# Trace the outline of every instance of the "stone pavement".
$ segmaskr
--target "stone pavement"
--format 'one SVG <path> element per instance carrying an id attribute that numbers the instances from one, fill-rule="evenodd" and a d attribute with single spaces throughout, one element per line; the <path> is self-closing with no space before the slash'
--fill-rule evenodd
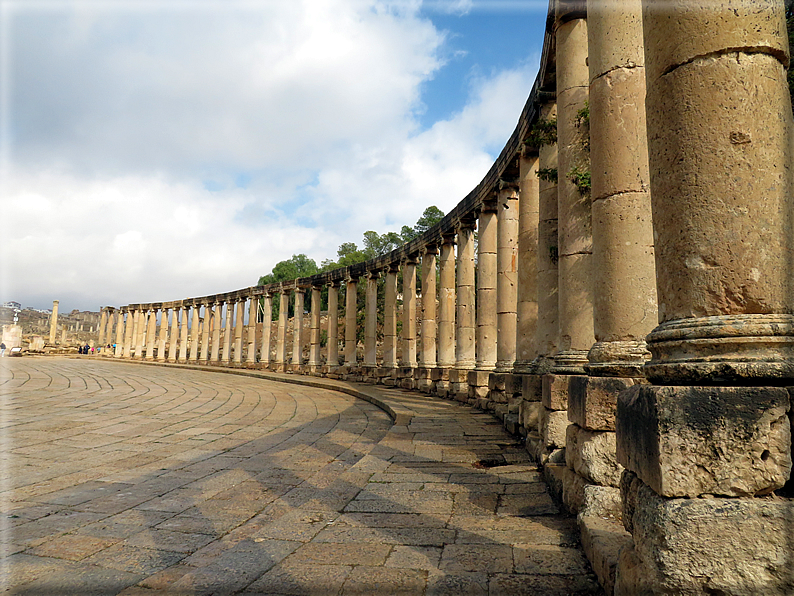
<path id="1" fill-rule="evenodd" d="M 548 595 L 601 594 L 579 546 L 575 520 L 559 514 L 534 465 L 492 417 L 454 403 L 383 388 L 384 397 L 416 412 L 408 425 L 396 425 L 376 406 L 339 392 L 222 373 L 84 359 L 46 358 L 0 360 L 0 420 L 3 455 L 0 476 L 1 585 L 4 593 L 43 596 L 67 595 L 330 594 L 519 594 Z"/>

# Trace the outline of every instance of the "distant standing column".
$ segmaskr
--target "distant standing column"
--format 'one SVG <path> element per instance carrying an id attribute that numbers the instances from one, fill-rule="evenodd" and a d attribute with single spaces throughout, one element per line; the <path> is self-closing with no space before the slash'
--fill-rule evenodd
<path id="1" fill-rule="evenodd" d="M 303 288 L 296 288 L 294 298 L 293 336 L 293 346 L 291 364 L 298 366 L 302 364 L 303 332 L 303 319 L 305 292 Z"/>
<path id="2" fill-rule="evenodd" d="M 200 314 L 201 304 L 194 304 L 192 308 L 192 320 L 190 330 L 190 351 L 189 360 L 192 362 L 197 362 L 199 357 L 199 348 Z"/>
<path id="3" fill-rule="evenodd" d="M 98 340 L 98 343 L 100 347 L 104 345 L 105 339 L 105 335 L 108 317 L 108 313 L 106 307 L 101 309 Z"/>
<path id="4" fill-rule="evenodd" d="M 124 318 L 125 310 L 119 309 L 116 314 L 116 329 L 115 350 L 114 357 L 118 358 L 121 357 L 123 351 L 124 333 Z"/>
<path id="5" fill-rule="evenodd" d="M 140 308 L 136 310 L 137 316 L 137 324 L 135 346 L 135 352 L 134 359 L 143 359 L 143 350 L 146 322 L 146 318 L 145 311 Z"/>
<path id="6" fill-rule="evenodd" d="M 158 309 L 153 308 L 149 310 L 148 321 L 148 326 L 146 334 L 146 360 L 154 360 L 155 356 L 156 338 L 156 331 L 157 313 Z"/>
<path id="7" fill-rule="evenodd" d="M 57 325 L 59 301 L 54 300 L 50 319 L 49 344 L 55 344 L 57 331 Z"/>
<path id="8" fill-rule="evenodd" d="M 339 347 L 338 308 L 339 286 L 339 282 L 330 282 L 328 292 L 328 340 L 327 365 L 331 367 L 336 367 L 339 363 Z"/>
<path id="9" fill-rule="evenodd" d="M 228 364 L 230 361 L 233 330 L 233 314 L 235 302 L 229 302 L 226 304 L 225 321 L 224 328 L 222 333 L 223 337 L 223 344 L 221 358 L 221 364 Z"/>
<path id="10" fill-rule="evenodd" d="M 377 311 L 377 286 L 380 273 L 371 271 L 366 273 L 365 314 L 365 335 L 364 358 L 364 366 L 373 367 L 377 366 L 376 351 Z"/>
<path id="11" fill-rule="evenodd" d="M 247 347 L 246 364 L 250 365 L 254 365 L 256 362 L 257 351 L 256 346 L 256 337 L 257 315 L 259 301 L 257 296 L 251 296 L 249 299 L 249 311 L 247 331 Z"/>
<path id="12" fill-rule="evenodd" d="M 321 358 L 320 347 L 320 323 L 321 301 L 321 288 L 312 286 L 311 290 L 310 307 L 311 307 L 310 322 L 310 345 L 308 365 L 315 368 L 320 365 Z"/>
<path id="13" fill-rule="evenodd" d="M 124 333 L 122 355 L 125 358 L 130 358 L 131 356 L 132 341 L 134 322 L 134 315 L 132 309 L 126 309 L 127 314 L 124 326 Z"/>
<path id="14" fill-rule="evenodd" d="M 158 344 L 157 361 L 164 362 L 166 359 L 166 349 L 168 334 L 168 315 L 169 309 L 163 307 L 160 316 L 160 326 Z"/>
<path id="15" fill-rule="evenodd" d="M 245 299 L 238 299 L 235 306 L 234 346 L 234 351 L 233 362 L 238 365 L 242 363 L 243 328 L 244 327 L 245 305 Z"/>
<path id="16" fill-rule="evenodd" d="M 474 234 L 475 223 L 473 219 L 460 222 L 458 233 L 457 277 L 456 350 L 456 369 L 472 369 L 475 365 L 475 330 L 476 326 L 475 299 Z"/>
<path id="17" fill-rule="evenodd" d="M 483 203 L 479 217 L 478 230 L 478 245 L 476 318 L 477 322 L 476 349 L 476 367 L 481 370 L 490 370 L 495 367 L 497 355 L 497 204 L 494 196 Z"/>
<path id="18" fill-rule="evenodd" d="M 438 367 L 449 368 L 455 366 L 455 338 L 456 330 L 455 319 L 456 297 L 454 235 L 444 236 L 440 251 L 439 264 L 440 273 L 439 278 L 440 287 L 439 291 L 438 360 Z"/>
<path id="19" fill-rule="evenodd" d="M 283 369 L 287 363 L 286 347 L 287 343 L 287 328 L 289 309 L 289 291 L 281 288 L 280 292 L 279 313 L 279 317 L 277 329 L 276 348 L 276 357 L 275 362 L 277 366 Z"/>
<path id="20" fill-rule="evenodd" d="M 272 295 L 266 292 L 262 297 L 262 329 L 260 355 L 260 368 L 267 368 L 270 364 L 271 360 L 270 356 L 271 340 L 272 312 Z"/>
<path id="21" fill-rule="evenodd" d="M 430 245 L 425 248 L 422 258 L 422 311 L 421 334 L 421 366 L 427 368 L 436 367 L 436 341 L 437 333 L 436 310 L 436 257 L 438 250 L 436 246 Z"/>
<path id="22" fill-rule="evenodd" d="M 357 343 L 356 332 L 357 300 L 357 279 L 349 278 L 346 283 L 346 300 L 345 323 L 345 366 L 354 366 L 357 364 L 356 343 Z"/>
<path id="23" fill-rule="evenodd" d="M 210 305 L 208 303 L 203 305 L 204 311 L 203 322 L 200 340 L 201 347 L 200 352 L 200 361 L 205 363 L 209 361 L 209 349 L 211 342 L 211 325 L 212 317 Z"/>
<path id="24" fill-rule="evenodd" d="M 402 267 L 403 279 L 403 314 L 402 337 L 403 345 L 401 366 L 415 368 L 417 363 L 416 352 L 416 256 L 412 255 L 407 258 Z"/>
<path id="25" fill-rule="evenodd" d="M 397 282 L 399 267 L 397 264 L 388 267 L 385 278 L 384 317 L 383 365 L 385 367 L 393 368 L 397 366 L 396 350 L 397 344 L 397 306 L 396 302 L 397 298 Z"/>
<path id="26" fill-rule="evenodd" d="M 221 334 L 223 302 L 215 302 L 213 306 L 211 318 L 212 329 L 211 336 L 210 362 L 215 363 L 219 363 Z"/>
<path id="27" fill-rule="evenodd" d="M 167 361 L 172 363 L 177 361 L 178 348 L 179 328 L 180 323 L 179 318 L 179 308 L 176 307 L 172 309 L 172 316 L 169 340 L 168 355 Z M 181 322 L 184 326 L 184 321 Z"/>
<path id="28" fill-rule="evenodd" d="M 516 359 L 513 370 L 518 373 L 528 373 L 532 371 L 532 364 L 538 355 L 537 345 L 538 303 L 538 247 L 539 201 L 538 156 L 525 149 L 520 155 L 519 170 L 519 196 L 517 298 Z"/>
<path id="29" fill-rule="evenodd" d="M 178 361 L 183 363 L 187 361 L 188 335 L 188 326 L 189 314 L 188 307 L 182 306 L 181 309 L 181 321 L 178 356 Z"/>
<path id="30" fill-rule="evenodd" d="M 497 357 L 496 369 L 503 372 L 512 370 L 516 359 L 517 295 L 518 275 L 518 246 L 519 202 L 516 183 L 501 181 L 498 195 L 497 230 Z"/>

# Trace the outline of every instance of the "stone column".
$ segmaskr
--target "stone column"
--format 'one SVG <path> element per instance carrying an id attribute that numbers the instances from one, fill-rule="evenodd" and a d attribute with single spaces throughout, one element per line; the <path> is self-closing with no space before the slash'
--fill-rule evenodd
<path id="1" fill-rule="evenodd" d="M 106 308 L 101 308 L 100 321 L 99 328 L 98 343 L 100 347 L 104 347 L 106 329 L 108 317 L 108 313 Z"/>
<path id="2" fill-rule="evenodd" d="M 345 338 L 345 366 L 356 366 L 357 362 L 356 345 L 357 344 L 356 333 L 357 297 L 357 280 L 349 278 L 346 283 Z"/>
<path id="3" fill-rule="evenodd" d="M 339 366 L 339 337 L 338 314 L 339 282 L 331 282 L 328 287 L 328 320 L 327 365 L 331 368 Z"/>
<path id="4" fill-rule="evenodd" d="M 416 297 L 416 257 L 412 255 L 407 258 L 402 267 L 403 281 L 403 314 L 402 337 L 403 344 L 401 365 L 405 367 L 416 368 L 416 306 L 417 302 Z"/>
<path id="5" fill-rule="evenodd" d="M 371 367 L 377 366 L 376 344 L 377 322 L 377 288 L 379 273 L 375 271 L 371 271 L 366 273 L 365 316 L 365 335 L 364 366 Z"/>
<path id="6" fill-rule="evenodd" d="M 180 324 L 179 320 L 180 308 L 174 307 L 172 310 L 172 314 L 167 361 L 172 363 L 177 361 L 178 351 Z M 185 322 L 184 317 L 180 325 L 184 326 Z"/>
<path id="7" fill-rule="evenodd" d="M 555 357 L 555 372 L 569 374 L 583 374 L 588 352 L 594 342 L 593 321 L 593 303 L 591 205 L 589 193 L 580 191 L 570 178 L 577 168 L 580 172 L 589 171 L 589 159 L 586 147 L 587 129 L 576 121 L 587 100 L 589 84 L 587 22 L 581 13 L 569 12 L 571 3 L 562 1 L 558 6 L 556 33 L 556 74 L 557 96 L 559 254 L 559 303 L 560 343 L 559 352 Z"/>
<path id="8" fill-rule="evenodd" d="M 180 317 L 181 321 L 179 337 L 178 362 L 183 363 L 187 361 L 188 335 L 188 331 L 189 311 L 188 307 L 182 306 L 180 309 L 181 313 Z"/>
<path id="9" fill-rule="evenodd" d="M 475 330 L 476 326 L 475 297 L 474 235 L 475 222 L 472 218 L 461 222 L 457 232 L 458 238 L 457 271 L 456 282 L 457 286 L 456 299 L 456 368 L 465 370 L 475 368 Z"/>
<path id="10" fill-rule="evenodd" d="M 157 313 L 157 308 L 151 308 L 148 317 L 148 328 L 146 334 L 146 360 L 155 360 L 156 333 Z"/>
<path id="11" fill-rule="evenodd" d="M 445 236 L 440 249 L 439 264 L 439 303 L 438 348 L 438 366 L 442 368 L 452 368 L 455 364 L 455 335 L 456 331 L 455 320 L 456 294 L 454 236 Z"/>
<path id="12" fill-rule="evenodd" d="M 293 338 L 293 347 L 291 361 L 292 367 L 299 367 L 302 363 L 303 331 L 303 317 L 305 292 L 303 288 L 296 288 L 294 296 Z"/>
<path id="13" fill-rule="evenodd" d="M 317 367 L 321 365 L 321 345 L 320 330 L 321 308 L 321 288 L 312 286 L 311 291 L 311 308 L 310 331 L 310 347 L 308 364 L 311 368 L 312 372 L 316 371 Z"/>
<path id="14" fill-rule="evenodd" d="M 190 329 L 190 353 L 189 360 L 192 362 L 197 362 L 199 357 L 199 342 L 200 320 L 200 313 L 201 305 L 195 302 L 192 308 L 192 319 Z"/>
<path id="15" fill-rule="evenodd" d="M 245 306 L 245 299 L 237 299 L 235 307 L 234 345 L 234 352 L 233 361 L 235 365 L 240 365 L 242 362 L 243 330 L 244 326 Z"/>
<path id="16" fill-rule="evenodd" d="M 135 331 L 135 350 L 134 359 L 143 359 L 143 351 L 146 323 L 146 316 L 145 312 L 141 307 L 136 310 L 136 322 L 137 326 Z"/>
<path id="17" fill-rule="evenodd" d="M 168 333 L 168 313 L 169 309 L 162 307 L 160 314 L 160 324 L 158 342 L 157 361 L 164 362 L 166 359 L 166 348 Z"/>
<path id="18" fill-rule="evenodd" d="M 213 305 L 211 319 L 212 328 L 211 337 L 210 362 L 217 364 L 219 361 L 220 351 L 221 333 L 223 309 L 223 302 L 217 300 Z"/>
<path id="19" fill-rule="evenodd" d="M 211 332 L 212 312 L 209 303 L 203 304 L 204 311 L 203 322 L 200 340 L 201 347 L 200 350 L 200 361 L 206 364 L 209 360 L 209 350 L 211 342 Z"/>
<path id="20" fill-rule="evenodd" d="M 399 265 L 395 263 L 387 268 L 385 277 L 384 306 L 384 329 L 383 352 L 383 366 L 387 368 L 395 368 L 397 365 L 397 287 L 398 281 Z"/>
<path id="21" fill-rule="evenodd" d="M 235 302 L 231 301 L 226 303 L 224 322 L 222 333 L 222 348 L 220 361 L 222 365 L 228 364 L 231 360 L 231 351 L 233 331 L 233 314 Z"/>
<path id="22" fill-rule="evenodd" d="M 116 313 L 116 333 L 114 357 L 117 358 L 121 357 L 123 352 L 124 336 L 124 317 L 126 310 L 119 309 Z"/>
<path id="23" fill-rule="evenodd" d="M 271 340 L 272 312 L 272 295 L 266 292 L 262 297 L 262 330 L 260 356 L 260 368 L 265 368 L 269 367 L 271 360 L 270 354 Z"/>
<path id="24" fill-rule="evenodd" d="M 790 395 L 785 386 L 794 385 L 794 277 L 792 270 L 792 111 L 786 79 L 788 49 L 783 2 L 748 1 L 679 3 L 662 12 L 656 2 L 642 2 L 647 84 L 646 107 L 660 325 L 646 338 L 652 357 L 645 370 L 652 385 L 637 385 L 619 395 L 616 420 L 618 461 L 627 468 L 621 481 L 625 525 L 633 536 L 633 545 L 620 553 L 615 594 L 665 593 L 672 594 L 791 594 L 793 581 L 790 556 L 794 503 L 783 496 L 757 498 L 779 489 L 789 479 L 791 466 Z"/>
<path id="25" fill-rule="evenodd" d="M 128 308 L 126 310 L 126 319 L 124 325 L 124 332 L 122 352 L 122 357 L 127 358 L 131 358 L 133 339 L 134 315 L 132 309 Z"/>
<path id="26" fill-rule="evenodd" d="M 57 330 L 58 309 L 59 303 L 58 299 L 53 301 L 52 313 L 50 317 L 49 343 L 54 345 L 56 340 Z"/>
<path id="27" fill-rule="evenodd" d="M 253 367 L 256 363 L 257 350 L 256 347 L 256 332 L 258 308 L 259 301 L 257 296 L 252 295 L 249 299 L 249 313 L 247 331 L 247 342 L 246 363 L 249 367 Z"/>
<path id="28" fill-rule="evenodd" d="M 431 245 L 425 247 L 422 259 L 422 311 L 421 334 L 421 354 L 420 363 L 422 367 L 431 368 L 436 366 L 437 333 L 436 310 L 437 292 L 436 285 L 436 259 L 438 252 L 437 246 Z"/>
<path id="29" fill-rule="evenodd" d="M 539 180 L 537 176 L 539 156 L 526 150 L 519 156 L 519 195 L 517 299 L 516 359 L 513 370 L 517 373 L 529 373 L 535 371 L 533 363 L 538 356 L 537 341 L 538 313 L 538 284 Z"/>
<path id="30" fill-rule="evenodd" d="M 477 230 L 478 234 L 477 286 L 476 315 L 477 323 L 476 346 L 476 365 L 479 370 L 492 370 L 496 364 L 497 352 L 497 203 L 494 196 L 490 196 L 483 204 L 480 212 Z"/>
<path id="31" fill-rule="evenodd" d="M 518 274 L 518 241 L 519 201 L 517 184 L 511 181 L 500 181 L 500 189 L 498 194 L 497 231 L 497 356 L 496 368 L 499 372 L 512 371 L 516 358 L 517 296 Z"/>
<path id="32" fill-rule="evenodd" d="M 287 346 L 287 331 L 289 304 L 289 291 L 285 289 L 280 289 L 279 316 L 277 329 L 276 348 L 276 356 L 275 363 L 278 370 L 283 372 L 286 368 L 287 364 L 286 344 Z"/>

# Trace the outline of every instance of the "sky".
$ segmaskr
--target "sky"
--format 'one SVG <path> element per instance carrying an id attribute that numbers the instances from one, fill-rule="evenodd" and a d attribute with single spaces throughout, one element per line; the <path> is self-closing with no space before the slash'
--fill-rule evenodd
<path id="1" fill-rule="evenodd" d="M 415 223 L 427 206 L 435 205 L 447 213 L 482 179 L 513 130 L 533 84 L 540 60 L 547 1 L 533 0 L 0 0 L 0 302 L 12 300 L 34 308 L 49 308 L 57 298 L 62 312 L 211 295 L 252 286 L 279 261 L 303 252 L 318 262 L 333 257 L 342 242 L 360 242 L 364 231 L 388 232 Z"/>

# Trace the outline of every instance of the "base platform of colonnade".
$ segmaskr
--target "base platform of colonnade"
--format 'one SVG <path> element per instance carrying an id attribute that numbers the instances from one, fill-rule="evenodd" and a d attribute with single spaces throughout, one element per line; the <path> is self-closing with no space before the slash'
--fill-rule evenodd
<path id="1" fill-rule="evenodd" d="M 39 358 L 0 359 L 8 469 L 2 484 L 3 521 L 2 588 L 21 594 L 120 594 L 127 596 L 179 594 L 501 594 L 588 595 L 604 594 L 582 550 L 576 519 L 562 512 L 524 448 L 492 415 L 453 402 L 391 388 L 261 371 L 179 365 L 137 366 L 133 363 L 92 358 Z"/>

